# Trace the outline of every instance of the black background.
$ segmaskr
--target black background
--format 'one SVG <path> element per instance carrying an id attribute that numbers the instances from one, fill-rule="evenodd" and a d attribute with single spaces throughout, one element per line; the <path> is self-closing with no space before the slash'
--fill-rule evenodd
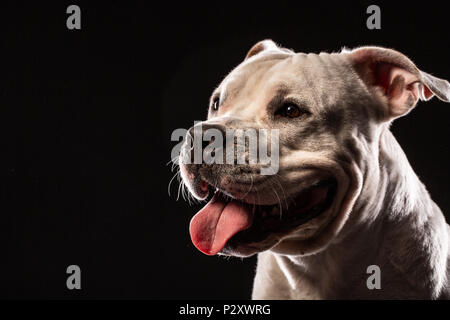
<path id="1" fill-rule="evenodd" d="M 395 48 L 411 57 L 422 70 L 450 80 L 450 49 L 448 39 L 448 11 L 438 2 L 427 1 L 418 6 L 407 3 L 381 3 L 382 30 L 366 29 L 366 8 L 372 2 L 360 1 L 345 2 L 301 1 L 252 2 L 214 1 L 199 3 L 109 1 L 100 3 L 58 1 L 53 4 L 37 1 L 28 3 L 0 4 L 1 49 L 0 59 L 0 298 L 138 298 L 169 299 L 250 298 L 255 259 L 229 259 L 205 256 L 195 249 L 188 234 L 189 220 L 200 207 L 176 199 L 178 184 L 172 184 L 170 197 L 167 190 L 172 173 L 169 165 L 171 147 L 170 134 L 174 129 L 190 127 L 194 121 L 205 118 L 210 93 L 226 74 L 242 61 L 249 48 L 259 40 L 270 38 L 283 46 L 304 52 L 339 51 L 343 46 L 350 47 L 372 44 Z M 434 99 L 426 103 L 422 102 L 410 115 L 395 122 L 392 128 L 417 173 L 443 211 L 449 212 L 449 106 Z M 82 272 L 82 291 L 66 289 L 66 267 L 72 264 L 80 265 Z M 82 30 L 68 30 L 66 9 L 71 3 L 81 6 Z"/>

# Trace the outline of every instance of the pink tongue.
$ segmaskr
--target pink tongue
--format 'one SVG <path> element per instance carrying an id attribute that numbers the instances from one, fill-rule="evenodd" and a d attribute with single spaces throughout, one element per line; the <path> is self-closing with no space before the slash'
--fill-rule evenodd
<path id="1" fill-rule="evenodd" d="M 237 233 L 250 227 L 252 223 L 253 216 L 249 208 L 234 200 L 227 202 L 219 196 L 215 194 L 211 201 L 194 216 L 190 223 L 190 233 L 193 244 L 202 252 L 208 255 L 214 255 L 221 251 L 230 238 Z"/>

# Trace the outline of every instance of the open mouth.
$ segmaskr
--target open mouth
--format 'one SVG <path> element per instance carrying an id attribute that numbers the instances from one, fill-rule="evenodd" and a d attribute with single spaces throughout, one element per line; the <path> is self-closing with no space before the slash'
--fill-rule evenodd
<path id="1" fill-rule="evenodd" d="M 229 198 L 220 191 L 215 191 L 213 196 L 206 206 L 199 211 L 191 220 L 190 229 L 191 238 L 195 246 L 202 252 L 209 255 L 214 255 L 223 250 L 225 246 L 230 247 L 263 241 L 272 233 L 286 233 L 313 219 L 329 209 L 337 192 L 337 183 L 335 179 L 327 179 L 313 185 L 302 191 L 291 199 L 287 204 L 263 205 L 253 205 L 234 199 Z"/>

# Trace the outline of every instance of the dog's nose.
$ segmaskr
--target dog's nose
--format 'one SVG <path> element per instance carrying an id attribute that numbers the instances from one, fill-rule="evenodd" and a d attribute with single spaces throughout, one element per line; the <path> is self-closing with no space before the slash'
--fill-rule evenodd
<path id="1" fill-rule="evenodd" d="M 214 142 L 217 135 L 220 135 L 222 139 L 222 147 L 225 148 L 226 142 L 226 128 L 224 125 L 216 123 L 213 124 L 209 123 L 201 123 L 196 125 L 195 125 L 188 130 L 188 134 L 191 146 L 191 159 L 194 159 L 194 152 L 200 148 L 202 154 L 207 146 Z M 212 149 L 207 152 L 214 152 Z M 217 144 L 215 147 L 219 147 Z M 213 154 L 210 156 L 214 156 Z"/>
<path id="2" fill-rule="evenodd" d="M 222 141 L 224 141 L 226 134 L 226 129 L 224 125 L 218 124 L 205 124 L 201 123 L 192 127 L 188 130 L 188 134 L 195 144 L 196 139 L 201 139 L 201 149 L 204 149 L 215 140 L 217 133 L 222 136 Z M 212 131 L 215 130 L 214 134 L 207 134 L 208 130 Z"/>

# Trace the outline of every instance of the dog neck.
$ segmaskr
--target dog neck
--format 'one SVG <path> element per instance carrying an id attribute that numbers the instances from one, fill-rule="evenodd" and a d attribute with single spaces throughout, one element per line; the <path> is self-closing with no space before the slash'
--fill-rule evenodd
<path id="1" fill-rule="evenodd" d="M 357 296 L 374 298 L 378 294 L 386 298 L 386 290 L 368 290 L 366 281 L 369 276 L 366 271 L 369 265 L 378 265 L 385 276 L 382 281 L 385 288 L 399 279 L 403 279 L 408 286 L 419 287 L 418 292 L 412 291 L 413 297 L 437 297 L 445 283 L 445 275 L 448 240 L 447 229 L 444 217 L 411 167 L 403 151 L 387 127 L 380 135 L 377 160 L 360 166 L 364 182 L 363 188 L 341 233 L 328 247 L 320 252 L 307 256 L 287 256 L 275 255 L 275 259 L 288 281 L 293 298 L 299 286 L 310 286 L 315 294 L 306 298 L 329 298 L 351 296 Z M 421 283 L 415 283 L 416 279 L 421 279 Z M 393 297 L 400 292 L 392 292 Z M 399 291 L 398 283 L 394 288 Z M 438 237 L 438 241 L 429 241 Z"/>

